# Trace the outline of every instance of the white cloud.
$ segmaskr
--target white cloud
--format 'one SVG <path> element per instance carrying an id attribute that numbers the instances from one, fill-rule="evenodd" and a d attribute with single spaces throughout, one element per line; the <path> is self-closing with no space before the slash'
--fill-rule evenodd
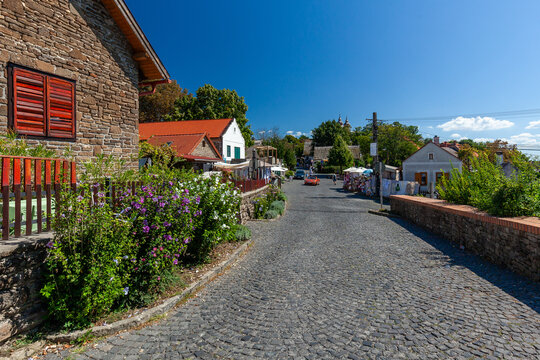
<path id="1" fill-rule="evenodd" d="M 512 144 L 525 145 L 536 145 L 540 144 L 540 134 L 522 133 L 520 134 L 511 136 L 509 139 L 505 139 L 505 141 L 507 141 Z"/>
<path id="2" fill-rule="evenodd" d="M 540 120 L 536 121 L 532 121 L 528 123 L 530 124 L 527 126 L 526 125 L 526 129 L 529 129 L 540 128 Z"/>
<path id="3" fill-rule="evenodd" d="M 464 138 L 464 136 L 463 138 L 460 134 L 456 133 L 453 133 L 455 134 L 451 134 L 450 137 L 451 138 L 455 140 L 460 140 Z"/>
<path id="4" fill-rule="evenodd" d="M 299 137 L 303 135 L 307 136 L 309 137 L 311 133 L 307 133 L 299 131 L 287 131 L 286 134 L 288 135 L 292 135 L 298 138 Z"/>
<path id="5" fill-rule="evenodd" d="M 510 121 L 506 120 L 498 120 L 494 118 L 490 117 L 475 117 L 467 118 L 460 116 L 440 125 L 436 126 L 445 131 L 467 130 L 472 131 L 496 130 L 501 129 L 508 128 L 514 125 L 514 123 Z"/>
<path id="6" fill-rule="evenodd" d="M 476 142 L 491 142 L 495 141 L 495 139 L 491 138 L 474 138 L 473 141 Z"/>

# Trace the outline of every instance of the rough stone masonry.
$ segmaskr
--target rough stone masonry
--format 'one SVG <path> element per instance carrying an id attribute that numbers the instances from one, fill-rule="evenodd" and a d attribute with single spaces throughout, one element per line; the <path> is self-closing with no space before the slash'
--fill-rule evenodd
<path id="1" fill-rule="evenodd" d="M 6 132 L 8 125 L 8 88 L 7 65 L 11 63 L 76 81 L 76 141 L 49 139 L 29 139 L 29 143 L 35 144 L 40 143 L 62 154 L 66 148 L 71 148 L 78 163 L 88 160 L 100 153 L 129 157 L 136 156 L 138 149 L 138 67 L 132 57 L 133 51 L 124 35 L 99 0 L 0 0 L 0 132 Z M 131 165 L 135 166 L 136 162 L 132 160 Z"/>

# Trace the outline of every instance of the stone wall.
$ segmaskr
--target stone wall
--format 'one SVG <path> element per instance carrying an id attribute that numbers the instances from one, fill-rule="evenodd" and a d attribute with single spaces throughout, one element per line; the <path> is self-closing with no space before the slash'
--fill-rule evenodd
<path id="1" fill-rule="evenodd" d="M 464 205 L 454 205 L 441 200 L 401 195 L 390 196 L 391 210 L 406 219 L 430 231 L 440 235 L 462 246 L 467 250 L 479 255 L 494 263 L 504 266 L 535 281 L 540 281 L 540 219 L 531 217 L 509 218 L 500 218 L 491 216 L 472 207 Z"/>
<path id="2" fill-rule="evenodd" d="M 0 344 L 14 335 L 29 330 L 38 325 L 44 320 L 45 310 L 40 300 L 40 292 L 42 277 L 42 268 L 46 255 L 46 244 L 50 239 L 51 233 L 42 235 L 0 242 Z"/>
<path id="3" fill-rule="evenodd" d="M 240 209 L 240 218 L 241 224 L 246 224 L 247 220 L 254 219 L 254 207 L 253 203 L 252 203 L 254 199 L 267 193 L 270 187 L 267 185 L 262 188 L 245 193 L 242 194 L 242 199 Z"/>
<path id="4" fill-rule="evenodd" d="M 0 0 L 0 133 L 6 132 L 8 124 L 8 91 L 7 64 L 12 63 L 76 81 L 76 138 L 74 142 L 48 139 L 28 140 L 32 144 L 40 143 L 62 154 L 67 147 L 71 147 L 78 162 L 87 160 L 100 153 L 113 154 L 126 157 L 137 155 L 138 141 L 138 91 L 137 86 L 139 77 L 137 64 L 132 58 L 133 52 L 127 40 L 99 0 Z M 130 165 L 137 166 L 134 160 Z"/>

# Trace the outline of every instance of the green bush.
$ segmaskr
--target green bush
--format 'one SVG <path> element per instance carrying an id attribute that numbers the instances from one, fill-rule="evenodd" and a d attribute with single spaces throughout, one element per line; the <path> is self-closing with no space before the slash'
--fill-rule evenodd
<path id="1" fill-rule="evenodd" d="M 269 211 L 268 209 L 264 215 L 264 218 L 267 219 L 273 219 L 277 217 L 278 216 L 278 212 L 275 210 L 273 210 L 269 209 Z"/>
<path id="2" fill-rule="evenodd" d="M 287 201 L 287 197 L 284 192 L 281 192 L 276 195 L 276 199 L 281 201 L 285 202 Z"/>
<path id="3" fill-rule="evenodd" d="M 245 226 L 240 224 L 237 224 L 235 228 L 235 235 L 236 241 L 245 241 L 250 239 L 252 234 L 251 235 L 251 230 Z"/>
<path id="4" fill-rule="evenodd" d="M 193 223 L 195 230 L 194 238 L 188 245 L 188 252 L 191 257 L 198 261 L 206 261 L 211 250 L 219 243 L 225 241 L 233 240 L 235 234 L 232 226 L 237 223 L 241 199 L 239 192 L 234 187 L 232 182 L 222 182 L 220 178 L 216 176 L 206 179 L 201 176 L 197 177 L 188 181 L 185 185 L 190 194 L 195 194 L 198 198 L 198 210 L 201 216 Z"/>
<path id="5" fill-rule="evenodd" d="M 269 210 L 273 210 L 277 212 L 280 215 L 282 215 L 284 211 L 285 207 L 285 203 L 283 201 L 277 200 L 272 202 L 269 208 Z"/>
<path id="6" fill-rule="evenodd" d="M 452 170 L 450 179 L 443 178 L 437 186 L 441 198 L 453 203 L 470 205 L 496 216 L 540 216 L 540 175 L 527 159 L 522 155 L 513 155 L 512 162 L 517 171 L 508 178 L 503 174 L 502 167 L 490 161 L 486 155 L 471 159 L 471 168 L 463 167 L 461 172 L 456 169 Z"/>
<path id="7" fill-rule="evenodd" d="M 288 177 L 293 177 L 295 173 L 293 170 L 288 170 L 285 172 L 285 176 Z"/>
<path id="8" fill-rule="evenodd" d="M 225 240 L 235 240 L 237 235 L 236 225 L 241 197 L 230 182 L 222 183 L 219 178 L 204 179 L 191 172 L 161 169 L 156 173 L 151 167 L 142 177 L 144 185 L 136 189 L 135 194 L 129 188 L 117 197 L 113 207 L 111 196 L 97 184 L 103 184 L 106 176 L 114 182 L 124 181 L 134 174 L 121 171 L 122 165 L 114 163 L 110 157 L 101 157 L 87 166 L 76 192 L 66 188 L 60 193 L 61 199 L 56 208 L 57 217 L 53 220 L 54 239 L 48 244 L 49 254 L 46 264 L 47 271 L 44 285 L 41 291 L 47 305 L 51 321 L 67 328 L 80 328 L 86 326 L 108 312 L 127 307 L 143 305 L 152 300 L 163 287 L 163 280 L 169 278 L 176 268 L 186 261 L 186 250 L 189 250 L 189 260 L 204 260 L 215 244 Z"/>

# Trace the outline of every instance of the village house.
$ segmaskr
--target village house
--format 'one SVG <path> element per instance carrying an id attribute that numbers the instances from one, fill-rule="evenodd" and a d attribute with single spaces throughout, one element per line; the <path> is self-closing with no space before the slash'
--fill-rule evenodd
<path id="1" fill-rule="evenodd" d="M 168 122 L 157 122 L 141 123 L 139 127 L 139 132 L 140 140 L 147 140 L 154 136 L 173 135 L 184 135 L 206 133 L 218 151 L 222 159 L 227 162 L 245 159 L 245 141 L 238 125 L 233 117 L 228 119 L 191 120 Z"/>
<path id="2" fill-rule="evenodd" d="M 201 134 L 187 134 L 165 135 L 159 135 L 150 137 L 147 141 L 154 146 L 160 146 L 166 144 L 172 147 L 176 153 L 176 155 L 188 161 L 194 169 L 199 170 L 207 171 L 211 170 L 211 164 L 222 160 L 219 152 L 206 133 Z"/>
<path id="3" fill-rule="evenodd" d="M 439 143 L 439 139 L 436 135 L 433 142 L 430 142 L 421 148 L 405 160 L 402 164 L 403 181 L 415 181 L 419 183 L 421 192 L 426 192 L 430 190 L 430 183 L 433 187 L 443 175 L 449 178 L 452 168 L 457 168 L 460 172 L 462 167 L 462 162 L 457 156 L 457 152 L 452 147 L 441 147 Z"/>
<path id="4" fill-rule="evenodd" d="M 316 161 L 327 161 L 329 158 L 329 154 L 332 147 L 333 146 L 316 146 L 314 147 L 313 156 L 313 160 Z M 358 145 L 348 145 L 348 147 L 352 154 L 354 159 L 357 160 L 362 159 L 362 155 L 361 153 L 360 146 Z"/>
<path id="5" fill-rule="evenodd" d="M 150 85 L 153 89 L 157 83 L 168 82 L 169 75 L 123 0 L 0 0 L 0 131 L 4 133 L 9 129 L 27 138 L 30 144 L 41 144 L 62 154 L 65 149 L 70 148 L 78 162 L 88 160 L 100 153 L 113 154 L 135 159 L 130 164 L 135 167 L 138 150 L 138 114 L 139 86 Z"/>

